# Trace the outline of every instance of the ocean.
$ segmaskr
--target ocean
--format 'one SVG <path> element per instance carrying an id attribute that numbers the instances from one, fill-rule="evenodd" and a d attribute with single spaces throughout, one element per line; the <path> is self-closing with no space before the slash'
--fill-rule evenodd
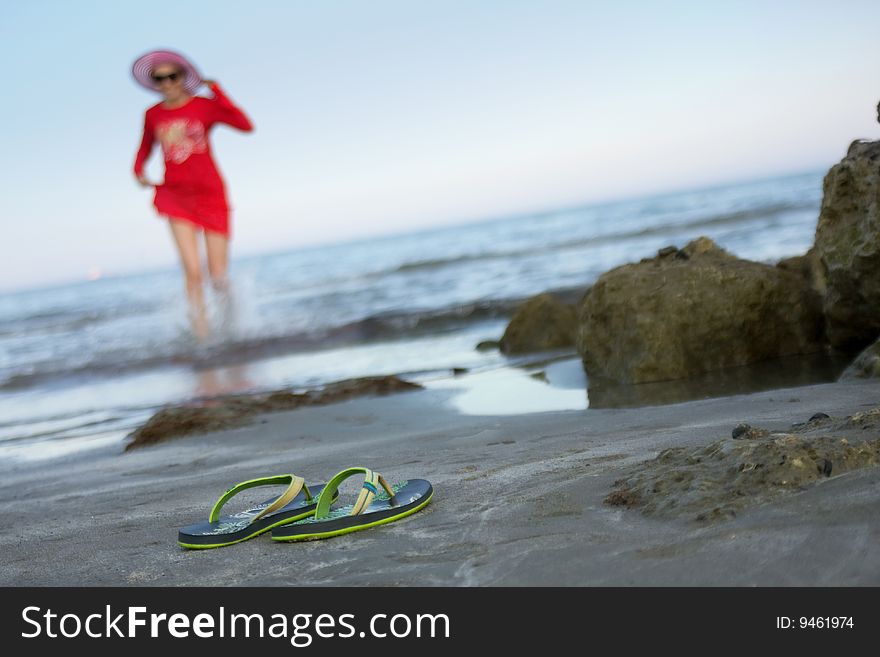
<path id="1" fill-rule="evenodd" d="M 766 262 L 804 253 L 812 244 L 822 193 L 823 171 L 512 217 L 345 243 L 232 259 L 232 310 L 211 316 L 217 330 L 201 345 L 189 335 L 180 270 L 173 269 L 0 294 L 0 461 L 42 459 L 119 442 L 161 406 L 229 392 L 311 387 L 351 377 L 393 373 L 429 385 L 456 387 L 453 367 L 490 379 L 501 369 L 529 361 L 508 358 L 494 350 L 476 351 L 478 341 L 499 339 L 517 302 L 548 289 L 576 296 L 609 268 L 654 255 L 658 249 L 705 235 L 739 257 Z M 589 405 L 581 383 L 560 386 L 576 404 Z"/>

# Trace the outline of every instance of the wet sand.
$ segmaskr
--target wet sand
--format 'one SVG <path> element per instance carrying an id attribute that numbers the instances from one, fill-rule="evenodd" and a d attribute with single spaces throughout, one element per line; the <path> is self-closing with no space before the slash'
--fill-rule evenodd
<path id="1" fill-rule="evenodd" d="M 687 514 L 652 514 L 604 502 L 619 481 L 634 477 L 665 449 L 696 449 L 727 439 L 741 422 L 772 432 L 786 432 L 821 411 L 834 421 L 878 407 L 880 383 L 860 381 L 795 388 L 646 408 L 573 410 L 519 415 L 474 416 L 457 413 L 451 403 L 455 389 L 428 389 L 254 416 L 248 425 L 193 436 L 128 452 L 120 444 L 49 461 L 5 464 L 0 489 L 0 521 L 6 529 L 0 536 L 0 585 L 737 585 L 760 586 L 879 585 L 880 578 L 880 467 L 868 467 L 817 478 L 805 486 L 738 508 L 733 516 L 702 523 Z M 342 468 L 361 464 L 374 468 L 393 480 L 423 476 L 434 483 L 436 495 L 427 509 L 397 523 L 328 540 L 299 544 L 275 544 L 266 536 L 219 550 L 187 551 L 176 546 L 177 527 L 206 517 L 216 498 L 232 483 L 259 476 L 292 471 L 320 483 Z M 880 438 L 880 427 L 871 422 L 849 429 L 862 440 Z"/>

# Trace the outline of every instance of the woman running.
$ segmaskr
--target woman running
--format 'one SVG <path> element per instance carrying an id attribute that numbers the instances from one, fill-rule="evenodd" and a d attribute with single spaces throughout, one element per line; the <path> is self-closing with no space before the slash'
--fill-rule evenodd
<path id="1" fill-rule="evenodd" d="M 200 339 L 208 334 L 197 232 L 204 231 L 208 273 L 214 289 L 222 295 L 228 294 L 228 246 L 230 234 L 229 212 L 224 183 L 212 158 L 208 134 L 215 124 L 224 123 L 245 132 L 253 131 L 253 125 L 246 115 L 231 102 L 215 81 L 202 79 L 194 66 L 181 54 L 160 50 L 147 53 L 135 61 L 132 72 L 136 81 L 147 89 L 161 93 L 164 100 L 146 110 L 142 141 L 135 160 L 134 173 L 140 185 L 155 187 L 154 205 L 159 214 L 168 219 L 184 272 L 192 326 L 195 336 Z M 161 144 L 165 163 L 164 183 L 150 183 L 144 175 L 144 166 L 156 141 Z M 193 95 L 203 83 L 213 94 L 212 98 Z"/>

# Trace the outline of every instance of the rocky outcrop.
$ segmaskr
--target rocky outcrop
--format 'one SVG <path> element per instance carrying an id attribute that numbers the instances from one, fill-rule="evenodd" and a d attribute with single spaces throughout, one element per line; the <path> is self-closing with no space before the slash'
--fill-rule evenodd
<path id="1" fill-rule="evenodd" d="M 857 142 L 851 145 L 845 158 L 830 170 L 824 180 L 822 203 L 816 231 L 814 249 L 820 261 L 826 287 L 823 303 L 829 342 L 838 349 L 851 351 L 866 347 L 880 335 L 880 142 Z"/>
<path id="2" fill-rule="evenodd" d="M 733 429 L 731 437 L 695 447 L 676 447 L 664 450 L 656 458 L 634 466 L 629 476 L 616 481 L 614 490 L 605 498 L 605 504 L 640 509 L 644 514 L 667 518 L 683 517 L 705 522 L 730 519 L 745 508 L 771 500 L 782 495 L 799 492 L 826 478 L 880 465 L 880 439 L 865 436 L 865 430 L 875 428 L 880 417 L 879 408 L 837 420 L 819 412 L 808 421 L 792 427 L 790 431 L 778 433 L 742 424 Z"/>
<path id="3" fill-rule="evenodd" d="M 320 388 L 297 393 L 287 389 L 265 393 L 222 396 L 184 405 L 165 408 L 156 413 L 143 425 L 129 435 L 130 442 L 124 447 L 126 451 L 187 435 L 229 429 L 247 424 L 258 414 L 290 410 L 305 406 L 325 405 L 361 396 L 374 395 L 385 395 L 423 388 L 418 384 L 412 383 L 394 376 L 375 376 L 334 382 Z"/>
<path id="4" fill-rule="evenodd" d="M 577 315 L 574 307 L 549 294 L 541 294 L 529 299 L 516 310 L 500 341 L 501 351 L 509 354 L 533 352 L 554 349 L 569 348 L 574 345 L 577 325 Z"/>
<path id="5" fill-rule="evenodd" d="M 790 271 L 800 276 L 806 281 L 823 297 L 825 293 L 826 285 L 821 263 L 820 259 L 815 248 L 811 248 L 805 255 L 790 257 L 779 261 L 776 266 L 787 271 Z"/>
<path id="6" fill-rule="evenodd" d="M 626 383 L 637 383 L 687 378 L 706 372 L 792 355 L 814 353 L 825 348 L 820 296 L 801 275 L 782 268 L 738 259 L 703 236 L 681 249 L 663 249 L 657 257 L 614 269 L 601 276 L 581 304 L 576 344 L 588 375 Z"/>

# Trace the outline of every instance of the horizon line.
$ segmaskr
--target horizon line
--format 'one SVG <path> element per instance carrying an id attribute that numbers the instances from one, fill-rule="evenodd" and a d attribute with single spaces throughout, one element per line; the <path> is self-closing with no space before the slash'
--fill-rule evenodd
<path id="1" fill-rule="evenodd" d="M 388 239 L 421 234 L 467 226 L 477 226 L 503 220 L 514 220 L 540 217 L 628 202 L 661 198 L 700 191 L 707 191 L 777 179 L 792 178 L 821 173 L 822 167 L 761 176 L 753 176 L 709 183 L 702 186 L 689 186 L 673 187 L 660 191 L 590 200 L 568 204 L 512 213 L 467 218 L 413 229 L 396 230 L 348 239 L 335 239 L 285 247 L 250 252 L 230 258 L 231 262 L 330 247 L 359 244 L 377 240 Z M 141 269 L 113 272 L 95 279 L 85 277 L 61 279 L 17 287 L 5 287 L 0 283 L 1 296 L 52 290 L 94 283 L 100 281 L 121 279 L 151 274 L 167 273 L 176 271 L 177 263 L 154 266 L 148 266 Z"/>

